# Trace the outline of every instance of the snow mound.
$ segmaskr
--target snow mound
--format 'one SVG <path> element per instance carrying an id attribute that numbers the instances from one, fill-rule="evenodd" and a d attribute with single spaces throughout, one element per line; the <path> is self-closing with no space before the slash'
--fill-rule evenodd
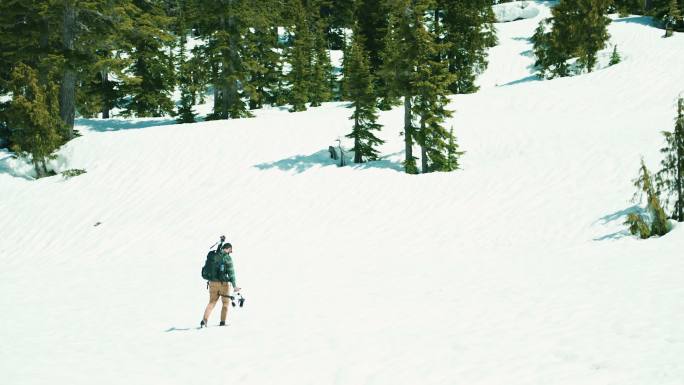
<path id="1" fill-rule="evenodd" d="M 526 1 L 514 2 L 493 5 L 493 9 L 497 22 L 509 22 L 524 19 L 531 19 L 537 17 L 541 11 L 533 4 Z"/>

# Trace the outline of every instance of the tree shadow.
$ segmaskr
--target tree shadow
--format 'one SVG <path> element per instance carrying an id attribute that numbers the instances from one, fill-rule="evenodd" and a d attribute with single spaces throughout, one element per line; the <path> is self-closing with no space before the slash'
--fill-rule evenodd
<path id="1" fill-rule="evenodd" d="M 605 225 L 618 220 L 624 221 L 629 214 L 636 213 L 642 214 L 646 211 L 643 208 L 637 205 L 632 206 L 627 208 L 607 215 L 600 218 L 592 224 L 598 224 Z M 595 241 L 611 240 L 615 240 L 631 236 L 630 232 L 626 228 L 617 232 L 612 233 L 599 237 L 592 239 Z"/>
<path id="2" fill-rule="evenodd" d="M 278 169 L 284 171 L 293 171 L 299 174 L 315 167 L 324 167 L 328 166 L 339 165 L 339 160 L 331 159 L 329 150 L 322 150 L 309 155 L 299 155 L 273 162 L 258 164 L 253 166 L 261 170 Z M 399 153 L 392 154 L 383 157 L 379 160 L 358 164 L 353 163 L 353 152 L 345 152 L 345 166 L 357 169 L 379 168 L 390 169 L 398 171 L 403 171 L 403 165 L 399 162 L 395 161 L 391 159 L 401 154 Z"/>
<path id="3" fill-rule="evenodd" d="M 629 23 L 638 24 L 651 27 L 658 28 L 652 17 L 648 16 L 628 16 L 630 17 L 621 18 L 611 21 L 614 23 Z"/>
<path id="4" fill-rule="evenodd" d="M 506 83 L 500 86 L 508 86 L 525 83 L 530 82 L 539 81 L 543 80 L 537 75 L 531 75 L 517 80 Z"/>
<path id="5" fill-rule="evenodd" d="M 176 119 L 165 117 L 167 118 L 148 118 L 132 120 L 128 119 L 113 118 L 107 119 L 90 119 L 82 118 L 76 119 L 75 126 L 79 126 L 76 128 L 84 128 L 87 130 L 97 132 L 105 132 L 138 129 L 167 125 L 177 124 Z"/>

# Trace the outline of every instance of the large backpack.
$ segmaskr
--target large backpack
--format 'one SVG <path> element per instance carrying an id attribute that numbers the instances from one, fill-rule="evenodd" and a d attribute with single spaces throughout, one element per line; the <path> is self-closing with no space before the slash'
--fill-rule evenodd
<path id="1" fill-rule="evenodd" d="M 209 281 L 216 281 L 216 270 L 215 257 L 218 251 L 210 250 L 206 257 L 205 263 L 201 271 L 202 278 Z"/>

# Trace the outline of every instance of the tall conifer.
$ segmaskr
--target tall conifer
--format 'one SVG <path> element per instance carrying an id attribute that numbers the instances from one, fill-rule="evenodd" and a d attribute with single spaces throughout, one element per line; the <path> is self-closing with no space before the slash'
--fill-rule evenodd
<path id="1" fill-rule="evenodd" d="M 675 121 L 675 126 L 673 132 L 665 131 L 663 132 L 666 142 L 666 146 L 660 150 L 664 154 L 664 158 L 661 162 L 662 168 L 657 174 L 658 188 L 666 195 L 665 203 L 667 205 L 674 200 L 672 218 L 678 221 L 684 221 L 684 98 L 680 97 L 678 101 L 677 114 Z"/>
<path id="2" fill-rule="evenodd" d="M 370 72 L 369 60 L 362 43 L 363 36 L 355 33 L 351 44 L 347 51 L 345 61 L 346 65 L 345 72 L 346 78 L 344 94 L 346 99 L 350 101 L 349 107 L 354 109 L 350 119 L 354 121 L 352 132 L 345 136 L 354 140 L 354 163 L 361 163 L 367 160 L 377 160 L 379 151 L 375 147 L 385 142 L 376 137 L 373 131 L 380 130 L 381 126 L 377 121 L 376 97 L 373 88 L 373 78 Z"/>
<path id="3" fill-rule="evenodd" d="M 64 141 L 60 134 L 63 123 L 59 114 L 59 87 L 55 82 L 49 81 L 45 84 L 41 84 L 39 80 L 38 71 L 22 63 L 18 63 L 11 74 L 10 87 L 13 97 L 6 112 L 7 116 L 7 122 L 11 128 L 11 148 L 14 152 L 31 159 L 38 178 L 48 176 L 47 161 Z"/>

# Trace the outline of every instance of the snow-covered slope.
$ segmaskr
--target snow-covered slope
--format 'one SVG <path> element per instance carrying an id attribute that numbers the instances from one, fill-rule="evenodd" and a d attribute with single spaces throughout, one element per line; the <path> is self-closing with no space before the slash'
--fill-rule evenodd
<path id="1" fill-rule="evenodd" d="M 481 78 L 481 92 L 453 97 L 453 126 L 464 154 L 462 171 L 414 176 L 402 174 L 401 109 L 381 114 L 384 161 L 360 167 L 335 167 L 327 158 L 327 147 L 350 130 L 349 110 L 336 103 L 294 114 L 278 109 L 261 110 L 256 118 L 182 125 L 161 125 L 164 121 L 79 121 L 83 135 L 62 150 L 63 168 L 85 168 L 88 173 L 68 180 L 56 177 L 32 181 L 0 173 L 0 369 L 3 384 L 184 384 L 207 383 L 266 384 L 681 384 L 684 377 L 684 257 L 684 230 L 680 225 L 664 238 L 641 241 L 626 235 L 622 224 L 641 155 L 655 167 L 663 129 L 672 129 L 676 97 L 684 88 L 684 34 L 665 39 L 641 17 L 617 19 L 609 29 L 625 60 L 618 65 L 573 78 L 537 82 L 531 75 L 528 38 L 548 9 L 542 4 L 539 18 L 498 25 L 501 45 L 492 49 L 490 67 Z M 222 232 L 233 243 L 238 285 L 244 288 L 246 307 L 230 310 L 230 327 L 196 330 L 208 297 L 200 274 L 205 252 Z M 209 324 L 219 323 L 216 309 Z"/>

